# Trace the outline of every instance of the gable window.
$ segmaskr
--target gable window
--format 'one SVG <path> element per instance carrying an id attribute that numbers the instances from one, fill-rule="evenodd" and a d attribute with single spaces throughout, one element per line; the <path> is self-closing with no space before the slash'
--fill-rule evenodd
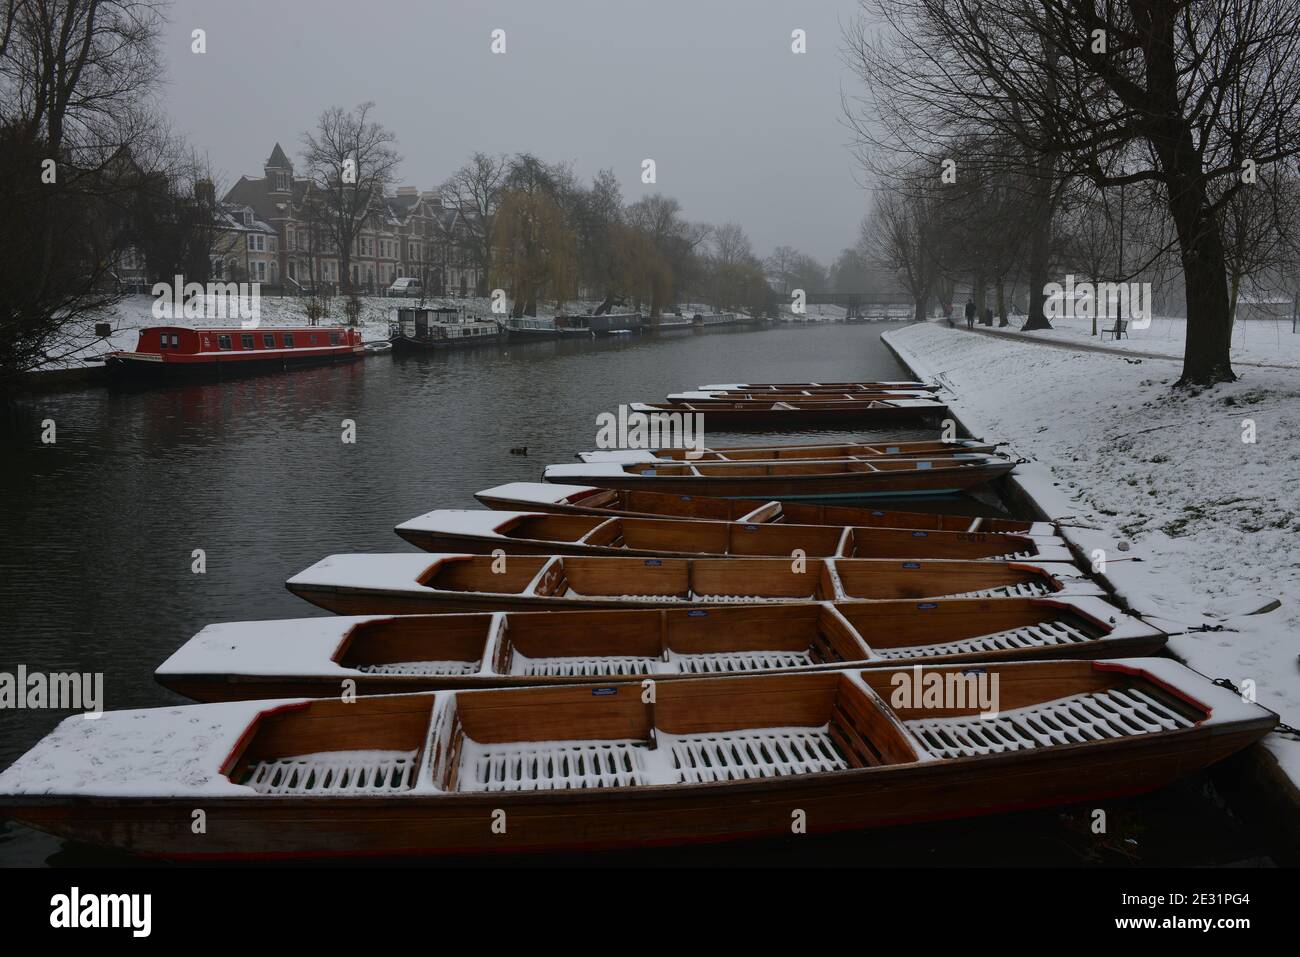
<path id="1" fill-rule="evenodd" d="M 230 335 L 220 335 L 218 338 L 218 346 L 220 350 L 228 350 L 232 349 L 232 340 Z"/>

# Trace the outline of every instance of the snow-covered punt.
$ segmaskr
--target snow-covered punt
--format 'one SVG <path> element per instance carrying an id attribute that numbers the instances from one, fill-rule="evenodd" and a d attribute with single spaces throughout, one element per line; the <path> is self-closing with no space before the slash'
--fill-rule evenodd
<path id="1" fill-rule="evenodd" d="M 834 458 L 899 456 L 916 457 L 994 452 L 1001 443 L 990 443 L 974 439 L 959 439 L 951 442 L 933 441 L 861 441 L 835 444 L 722 446 L 698 450 L 676 447 L 663 447 L 643 450 L 623 449 L 584 451 L 576 455 L 581 462 L 610 462 L 633 463 L 665 461 L 748 461 L 830 459 Z"/>
<path id="2" fill-rule="evenodd" d="M 288 701 L 236 702 L 105 713 L 98 721 L 71 716 L 0 775 L 0 809 L 13 819 L 68 839 L 172 859 L 514 852 L 713 841 L 790 833 L 791 808 L 806 809 L 809 832 L 897 824 L 1104 798 L 1156 789 L 1256 742 L 1275 725 L 1277 716 L 1168 659 L 1126 659 L 833 670 L 664 681 L 647 705 L 642 681 Z M 196 834 L 193 809 L 203 808 L 206 827 Z"/>
<path id="3" fill-rule="evenodd" d="M 819 600 L 843 601 L 945 597 L 1041 597 L 1057 594 L 1101 595 L 1102 590 L 1072 565 L 1028 562 L 918 560 L 747 558 L 698 559 L 549 556 L 492 556 L 394 553 L 390 554 L 337 554 L 325 558 L 286 581 L 286 588 L 309 602 L 341 614 L 398 614 L 441 611 L 540 610 L 762 603 Z"/>
<path id="4" fill-rule="evenodd" d="M 347 680 L 362 694 L 605 681 L 639 675 L 668 680 L 697 675 L 822 668 L 857 662 L 867 664 L 1115 657 L 1158 653 L 1166 637 L 1161 631 L 1095 597 L 1061 596 L 1048 599 L 1003 598 L 857 603 L 811 603 L 686 609 L 420 615 L 390 617 L 356 616 L 223 623 L 206 626 L 159 667 L 154 675 L 164 686 L 200 701 L 336 695 Z"/>
<path id="5" fill-rule="evenodd" d="M 1059 531 L 1053 523 L 924 512 L 888 510 L 787 500 L 770 500 L 756 506 L 753 501 L 694 495 L 679 495 L 640 490 L 617 490 L 588 485 L 554 483 L 514 482 L 479 491 L 474 497 L 492 509 L 540 511 L 563 514 L 700 519 L 775 524 L 824 524 L 1040 535 L 1055 535 Z"/>
<path id="6" fill-rule="evenodd" d="M 758 390 L 754 391 L 714 391 L 694 390 L 669 394 L 665 399 L 671 403 L 687 402 L 696 404 L 768 401 L 836 402 L 849 401 L 860 401 L 864 399 L 900 399 L 904 398 L 935 399 L 934 393 L 924 390 L 894 390 L 848 391 L 837 393 L 822 391 L 799 391 L 795 390 L 783 392 Z"/>
<path id="7" fill-rule="evenodd" d="M 609 488 L 748 499 L 857 499 L 870 497 L 931 496 L 954 494 L 1000 478 L 1014 469 L 1015 463 L 998 455 L 950 453 L 942 457 L 885 456 L 872 459 L 856 456 L 820 460 L 682 461 L 639 463 L 601 462 L 549 465 L 543 472 L 544 481 L 565 484 L 586 484 Z"/>
<path id="8" fill-rule="evenodd" d="M 700 402 L 633 403 L 629 410 L 645 414 L 694 412 L 704 416 L 705 427 L 719 431 L 745 429 L 780 430 L 796 426 L 832 429 L 861 425 L 937 424 L 948 412 L 947 404 L 931 398 L 880 398 L 864 392 L 859 399 L 837 398 L 833 401 L 814 398 L 779 400 L 773 399 L 739 399 L 727 402 L 710 401 Z"/>
<path id="9" fill-rule="evenodd" d="M 1041 562 L 1070 562 L 1074 558 L 1063 539 L 1056 536 L 882 528 L 859 526 L 775 524 L 674 519 L 559 515 L 540 512 L 444 509 L 428 512 L 395 526 L 396 534 L 426 551 L 475 553 L 603 555 L 706 557 L 743 556 L 792 556 L 859 558 L 920 558 L 1026 560 Z"/>
<path id="10" fill-rule="evenodd" d="M 322 326 L 297 327 L 219 328 L 191 328 L 176 326 L 142 327 L 135 352 L 111 352 L 104 358 L 110 371 L 129 376 L 151 376 L 161 374 L 204 374 L 354 359 L 365 353 L 360 330 Z"/>
<path id="11" fill-rule="evenodd" d="M 933 392 L 940 388 L 936 384 L 910 380 L 885 380 L 879 381 L 836 382 L 738 383 L 709 384 L 700 385 L 697 390 L 707 392 L 731 391 L 742 392 L 784 392 L 793 391 L 832 392 L 836 393 L 889 390 L 921 390 Z"/>
<path id="12" fill-rule="evenodd" d="M 472 314 L 462 307 L 438 307 L 434 308 L 398 308 L 391 341 L 395 349 L 402 351 L 436 350 L 501 342 L 504 336 L 500 325 L 495 321 Z"/>

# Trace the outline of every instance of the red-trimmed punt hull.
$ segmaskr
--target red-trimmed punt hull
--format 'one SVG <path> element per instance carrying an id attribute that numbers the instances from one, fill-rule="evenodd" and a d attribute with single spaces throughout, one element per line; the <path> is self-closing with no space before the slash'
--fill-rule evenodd
<path id="1" fill-rule="evenodd" d="M 554 497 L 532 493 L 514 495 L 511 490 L 541 483 L 516 483 L 479 491 L 474 498 L 490 509 L 506 511 L 534 510 L 558 514 L 600 515 L 614 517 L 670 518 L 803 524 L 831 524 L 973 532 L 1028 533 L 1040 524 L 1045 535 L 1050 525 L 1004 518 L 979 518 L 971 516 L 833 505 L 791 500 L 775 500 L 756 508 L 752 501 L 699 495 L 679 495 L 640 490 L 626 491 L 589 486 L 568 494 L 558 486 L 541 486 L 556 489 Z"/>
<path id="2" fill-rule="evenodd" d="M 982 464 L 947 467 L 867 471 L 840 470 L 818 474 L 810 470 L 802 474 L 728 475 L 720 466 L 712 475 L 664 474 L 675 466 L 644 466 L 646 474 L 629 471 L 618 472 L 593 468 L 583 473 L 581 467 L 561 466 L 548 468 L 544 474 L 546 482 L 597 485 L 604 488 L 619 490 L 644 490 L 677 495 L 695 495 L 752 500 L 785 499 L 798 500 L 915 497 L 953 495 L 998 479 L 1015 469 L 1015 463 L 1003 460 L 990 460 Z"/>
<path id="3" fill-rule="evenodd" d="M 1208 731 L 1198 737 L 1195 751 L 1138 738 L 1094 756 L 1044 752 L 1028 765 L 1012 757 L 991 758 L 959 768 L 948 764 L 865 770 L 844 781 L 765 780 L 688 794 L 629 792 L 612 801 L 573 797 L 571 792 L 537 792 L 495 795 L 492 809 L 471 795 L 421 800 L 394 799 L 380 807 L 365 799 L 288 799 L 269 804 L 252 800 L 204 800 L 207 833 L 193 834 L 193 803 L 161 800 L 147 806 L 109 799 L 85 799 L 61 805 L 53 801 L 11 812 L 18 821 L 68 840 L 103 846 L 117 846 L 140 856 L 174 860 L 274 860 L 278 859 L 471 855 L 608 850 L 723 842 L 790 835 L 795 812 L 802 811 L 810 834 L 929 822 L 1096 801 L 1145 793 L 1167 786 L 1191 771 L 1212 765 L 1255 742 L 1261 734 L 1253 730 L 1213 736 Z M 505 834 L 493 832 L 495 810 L 504 811 Z"/>
<path id="4" fill-rule="evenodd" d="M 1157 789 L 1260 740 L 1276 724 L 1276 716 L 1256 706 L 1237 706 L 1205 679 L 1152 658 L 1132 662 L 1039 662 L 988 666 L 1001 676 L 1005 702 L 1021 668 L 1032 687 L 1021 714 L 1032 715 L 1035 702 L 1106 699 L 1138 689 L 1161 724 L 1126 729 L 1120 717 L 1101 719 L 1118 736 L 1069 738 L 1079 743 L 1040 742 L 990 755 L 966 740 L 947 752 L 912 719 L 970 718 L 972 711 L 885 704 L 891 675 L 883 670 L 691 680 L 660 684 L 655 706 L 643 705 L 641 684 L 461 692 L 451 698 L 413 695 L 275 705 L 255 716 L 221 767 L 209 770 L 245 793 L 186 793 L 189 782 L 158 781 L 158 794 L 108 797 L 81 783 L 38 794 L 11 769 L 1 780 L 14 785 L 0 800 L 14 819 L 65 838 L 162 858 L 190 859 L 483 854 L 641 847 L 789 835 L 796 826 L 817 833 L 974 816 L 1026 808 L 1091 801 Z M 323 770 L 322 757 L 413 745 L 414 784 L 405 789 L 362 781 L 360 794 L 335 794 L 353 781 L 308 784 L 309 797 L 297 792 L 285 764 Z M 496 767 L 491 752 L 518 753 L 518 762 L 541 761 L 584 745 L 594 754 L 604 748 L 628 764 L 590 767 L 535 779 L 531 765 Z M 754 772 L 729 779 L 693 762 L 717 740 L 730 752 L 714 755 Z M 807 742 L 773 755 L 749 739 Z M 194 834 L 193 808 L 203 807 L 207 828 Z M 1022 723 L 1013 701 L 998 717 Z M 232 705 L 193 706 L 197 717 Z M 1131 684 L 1105 682 L 1113 674 L 1134 676 Z M 150 729 L 136 721 L 141 733 L 157 735 L 171 726 Z M 74 754 L 73 769 L 90 757 Z"/>
<path id="5" fill-rule="evenodd" d="M 833 402 L 813 402 L 801 407 L 781 408 L 762 402 L 725 408 L 713 404 L 673 403 L 654 403 L 637 406 L 634 410 L 643 412 L 696 413 L 704 416 L 704 429 L 720 432 L 731 431 L 776 431 L 798 428 L 844 429 L 853 426 L 887 426 L 913 424 L 935 424 L 949 413 L 945 404 L 900 405 L 864 402 L 841 406 Z"/>

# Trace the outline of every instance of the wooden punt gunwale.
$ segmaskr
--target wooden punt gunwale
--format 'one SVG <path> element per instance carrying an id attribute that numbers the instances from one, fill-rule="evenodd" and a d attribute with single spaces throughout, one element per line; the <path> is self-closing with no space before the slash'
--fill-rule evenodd
<path id="1" fill-rule="evenodd" d="M 1101 595 L 1102 589 L 1071 564 L 1021 562 L 932 560 L 725 558 L 647 558 L 524 555 L 503 557 L 460 554 L 333 554 L 287 580 L 285 588 L 309 602 L 340 614 L 408 614 L 435 610 L 456 611 L 674 607 L 814 601 L 847 602 L 951 597 L 1046 596 L 1056 593 Z"/>
<path id="2" fill-rule="evenodd" d="M 437 615 L 328 617 L 280 621 L 230 622 L 206 626 L 157 668 L 155 678 L 171 690 L 200 701 L 335 695 L 346 679 L 363 695 L 478 687 L 503 687 L 602 682 L 635 676 L 678 681 L 695 675 L 816 670 L 859 664 L 865 666 L 1025 659 L 1121 657 L 1159 653 L 1165 633 L 1093 596 L 1060 596 L 1052 598 L 941 599 L 923 602 L 886 600 L 867 607 L 825 602 L 713 608 L 559 612 L 495 612 Z"/>
<path id="3" fill-rule="evenodd" d="M 1016 463 L 999 456 L 954 454 L 945 457 L 919 458 L 888 456 L 876 458 L 855 457 L 823 460 L 643 463 L 609 462 L 553 464 L 543 469 L 543 481 L 567 484 L 588 484 L 617 489 L 644 488 L 679 494 L 701 493 L 722 497 L 749 498 L 855 498 L 889 496 L 953 494 L 992 481 L 1012 471 Z"/>
<path id="4" fill-rule="evenodd" d="M 499 550 L 509 554 L 556 554 L 662 557 L 789 556 L 798 552 L 811 557 L 874 558 L 941 558 L 971 560 L 1030 560 L 1042 562 L 1070 562 L 1074 558 L 1064 540 L 1056 536 L 879 528 L 864 526 L 806 525 L 564 515 L 538 512 L 446 509 L 429 512 L 395 526 L 396 534 L 425 552 L 491 554 Z"/>
<path id="5" fill-rule="evenodd" d="M 840 459 L 860 456 L 868 458 L 891 457 L 942 457 L 946 454 L 994 454 L 1001 443 L 988 443 L 977 440 L 934 441 L 907 441 L 899 442 L 863 440 L 837 444 L 720 446 L 696 450 L 677 447 L 599 450 L 581 452 L 575 457 L 582 462 L 622 461 L 627 462 L 679 461 L 767 461 Z"/>
<path id="6" fill-rule="evenodd" d="M 890 390 L 910 390 L 934 392 L 939 388 L 939 384 L 922 382 L 917 380 L 879 380 L 877 381 L 833 382 L 735 383 L 705 384 L 698 386 L 696 391 L 705 392 L 715 392 L 734 391 L 757 392 L 807 391 L 855 392 Z"/>
<path id="7" fill-rule="evenodd" d="M 883 399 L 867 398 L 862 400 L 808 401 L 741 400 L 732 402 L 680 403 L 633 403 L 629 408 L 631 412 L 649 415 L 695 413 L 702 415 L 708 428 L 724 429 L 781 429 L 798 426 L 821 427 L 838 427 L 850 425 L 874 425 L 925 422 L 936 422 L 948 414 L 948 406 L 942 401 L 926 399 Z"/>
<path id="8" fill-rule="evenodd" d="M 515 482 L 479 491 L 474 498 L 489 508 L 506 511 L 533 510 L 569 514 L 755 522 L 777 524 L 788 521 L 797 524 L 832 524 L 1020 534 L 1054 534 L 1057 528 L 1052 523 L 826 504 L 806 501 L 770 499 L 754 507 L 754 501 L 692 494 L 683 495 L 639 489 L 629 490 L 557 483 Z"/>
<path id="9" fill-rule="evenodd" d="M 1015 747 L 983 754 L 963 742 L 936 750 L 933 724 L 974 729 L 980 705 L 897 701 L 898 682 L 930 677 L 955 687 L 973 676 L 963 665 L 704 678 L 659 683 L 653 704 L 645 704 L 641 683 L 483 690 L 283 702 L 244 702 L 107 713 L 95 723 L 71 717 L 0 776 L 0 805 L 16 820 L 63 837 L 172 859 L 514 852 L 684 843 L 789 834 L 792 809 L 802 809 L 810 833 L 975 815 L 1152 790 L 1256 742 L 1276 724 L 1277 716 L 1165 658 L 988 664 L 982 673 L 998 679 L 998 720 L 1025 736 Z M 1108 704 L 1098 721 L 1114 735 L 1091 740 L 1079 730 L 1059 737 L 1027 736 L 1026 719 L 1044 710 L 1060 717 L 1074 699 Z M 103 789 L 87 770 L 105 752 L 118 756 L 117 786 Z M 556 759 L 606 752 L 629 764 L 616 765 L 556 765 Z M 189 774 L 160 777 L 158 751 L 183 755 Z M 131 753 L 114 749 L 125 724 L 140 747 Z M 185 715 L 194 740 L 174 740 L 177 711 Z M 192 811 L 198 805 L 207 813 L 207 831 L 193 834 Z M 705 750 L 729 765 L 715 770 L 694 761 Z M 1117 709 L 1133 709 L 1139 719 L 1127 728 Z M 68 753 L 69 735 L 83 739 Z"/>

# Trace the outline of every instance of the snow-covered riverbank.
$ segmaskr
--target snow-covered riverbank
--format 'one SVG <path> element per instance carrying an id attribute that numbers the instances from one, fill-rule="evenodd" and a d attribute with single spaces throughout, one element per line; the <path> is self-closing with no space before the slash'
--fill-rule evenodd
<path id="1" fill-rule="evenodd" d="M 1144 329 L 1127 328 L 1125 339 L 1102 338 L 1100 330 L 1113 328 L 1114 320 L 1097 320 L 1098 335 L 1092 335 L 1093 321 L 1087 318 L 1052 318 L 1052 329 L 1022 332 L 1023 316 L 1013 325 L 1003 328 L 995 326 L 985 330 L 1015 338 L 1025 336 L 1044 343 L 1070 344 L 1130 353 L 1144 353 L 1182 359 L 1186 333 L 1186 319 L 1179 317 L 1156 317 L 1152 318 L 1150 326 Z M 1282 366 L 1300 369 L 1300 331 L 1294 333 L 1291 319 L 1254 319 L 1234 323 L 1230 353 L 1233 362 L 1247 368 L 1253 365 Z"/>
<path id="2" fill-rule="evenodd" d="M 954 408 L 975 435 L 1009 441 L 1013 451 L 1035 463 L 1024 467 L 1032 494 L 1058 517 L 1084 527 L 1071 533 L 1088 552 L 1101 547 L 1106 552 L 1108 577 L 1135 611 L 1159 619 L 1167 630 L 1187 632 L 1170 639 L 1171 651 L 1209 677 L 1254 683 L 1258 700 L 1292 726 L 1300 726 L 1300 404 L 1300 370 L 1252 368 L 1242 381 L 1196 392 L 1171 389 L 1180 368 L 1178 362 L 1046 347 L 1022 340 L 969 333 L 935 321 L 883 334 L 919 377 L 944 382 Z M 1300 788 L 1300 741 L 1274 734 L 1266 744 Z M 1260 614 L 1251 614 L 1276 600 L 1280 606 Z M 1219 631 L 1187 631 L 1206 625 Z M 1253 426 L 1255 442 L 1243 441 Z"/>

